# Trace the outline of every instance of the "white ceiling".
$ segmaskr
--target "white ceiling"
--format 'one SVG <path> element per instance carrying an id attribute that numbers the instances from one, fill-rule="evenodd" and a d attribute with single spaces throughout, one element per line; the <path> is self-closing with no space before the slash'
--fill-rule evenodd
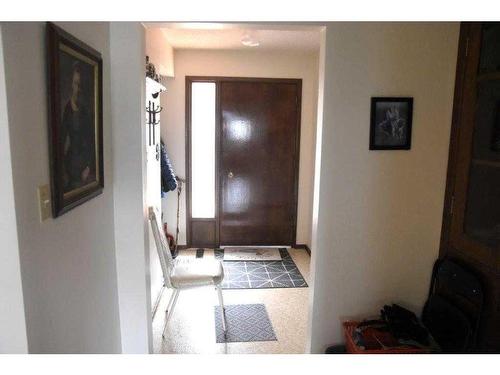
<path id="1" fill-rule="evenodd" d="M 157 24 L 146 24 L 146 27 L 160 27 L 168 42 L 176 49 L 223 49 L 240 50 L 313 51 L 319 51 L 320 41 L 320 27 L 316 26 L 273 24 L 226 24 L 204 23 L 161 23 Z M 256 47 L 249 47 L 242 45 L 241 40 L 244 35 L 249 35 L 261 44 Z"/>

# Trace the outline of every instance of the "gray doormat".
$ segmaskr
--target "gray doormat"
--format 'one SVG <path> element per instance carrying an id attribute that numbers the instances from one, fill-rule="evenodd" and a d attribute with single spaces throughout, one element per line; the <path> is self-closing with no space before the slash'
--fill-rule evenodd
<path id="1" fill-rule="evenodd" d="M 223 257 L 224 261 L 281 261 L 282 259 L 280 252 L 278 248 L 257 248 L 235 247 L 225 247 Z"/>
<path id="2" fill-rule="evenodd" d="M 277 339 L 265 308 L 264 304 L 243 304 L 239 305 L 229 305 L 225 306 L 225 312 L 227 328 L 227 333 L 225 338 L 222 326 L 221 309 L 219 305 L 214 307 L 216 336 L 216 343 L 235 342 L 275 341 L 277 341 Z"/>
<path id="3" fill-rule="evenodd" d="M 309 287 L 290 255 L 286 249 L 280 249 L 282 261 L 223 261 L 224 273 L 224 279 L 222 285 L 222 289 L 255 289 L 278 288 L 296 288 Z M 215 250 L 215 257 L 218 259 L 223 259 L 224 250 Z"/>

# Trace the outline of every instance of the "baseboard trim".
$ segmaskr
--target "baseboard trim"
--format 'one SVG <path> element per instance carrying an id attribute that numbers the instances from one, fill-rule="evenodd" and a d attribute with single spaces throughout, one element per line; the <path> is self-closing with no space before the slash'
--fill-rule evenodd
<path id="1" fill-rule="evenodd" d="M 309 255 L 311 255 L 311 251 L 307 244 L 295 244 L 291 246 L 296 249 L 303 249 L 307 251 Z M 186 245 L 178 245 L 178 250 L 185 250 L 190 248 L 190 246 Z M 278 246 L 278 248 L 282 248 L 287 246 Z M 265 246 L 268 247 L 274 247 L 272 246 Z M 222 249 L 224 247 L 223 245 Z M 259 246 L 254 246 L 257 247 Z"/>
<path id="2" fill-rule="evenodd" d="M 310 257 L 311 254 L 311 251 L 309 247 L 307 246 L 309 245 L 303 244 L 296 244 L 292 247 L 298 249 L 302 249 L 306 250 Z"/>

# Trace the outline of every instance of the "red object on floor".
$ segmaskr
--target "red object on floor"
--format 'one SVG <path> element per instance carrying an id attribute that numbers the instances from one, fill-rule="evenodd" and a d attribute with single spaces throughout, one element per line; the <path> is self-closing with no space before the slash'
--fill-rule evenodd
<path id="1" fill-rule="evenodd" d="M 168 233 L 167 227 L 167 223 L 164 223 L 164 232 L 167 239 L 167 241 L 171 249 L 173 249 L 175 244 L 173 235 Z"/>
<path id="2" fill-rule="evenodd" d="M 381 331 L 374 328 L 368 328 L 363 331 L 363 337 L 366 349 L 362 349 L 354 343 L 353 334 L 354 330 L 360 322 L 354 321 L 348 321 L 343 323 L 344 334 L 346 342 L 346 350 L 348 354 L 422 354 L 429 353 L 429 350 L 410 346 L 406 346 L 400 345 L 390 332 Z"/>

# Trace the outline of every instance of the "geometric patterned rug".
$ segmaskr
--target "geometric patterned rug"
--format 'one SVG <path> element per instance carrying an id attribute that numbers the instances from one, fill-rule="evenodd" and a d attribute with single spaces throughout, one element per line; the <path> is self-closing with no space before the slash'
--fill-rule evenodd
<path id="1" fill-rule="evenodd" d="M 216 343 L 235 342 L 275 341 L 277 339 L 265 308 L 264 304 L 241 304 L 239 305 L 229 305 L 225 306 L 225 312 L 227 328 L 226 338 L 224 336 L 220 306 L 215 306 L 214 311 L 216 335 Z"/>
<path id="2" fill-rule="evenodd" d="M 283 248 L 280 252 L 282 259 L 281 261 L 223 261 L 224 275 L 224 279 L 222 285 L 222 289 L 254 289 L 277 288 L 296 288 L 309 287 L 287 250 Z M 215 250 L 215 257 L 222 260 L 224 250 Z"/>

